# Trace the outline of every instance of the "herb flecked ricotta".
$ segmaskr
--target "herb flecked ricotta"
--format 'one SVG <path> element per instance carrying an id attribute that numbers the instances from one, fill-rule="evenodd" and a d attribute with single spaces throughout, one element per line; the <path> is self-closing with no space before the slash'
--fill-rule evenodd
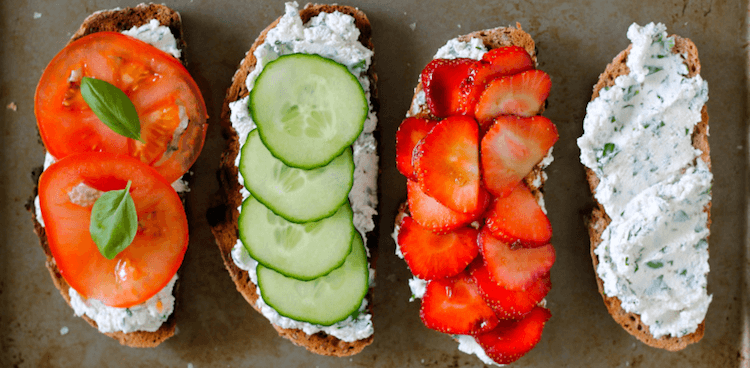
<path id="1" fill-rule="evenodd" d="M 377 144 L 373 135 L 377 122 L 370 94 L 370 81 L 366 71 L 370 68 L 373 52 L 358 42 L 359 30 L 355 25 L 353 17 L 337 12 L 320 14 L 312 18 L 304 25 L 300 19 L 297 2 L 287 2 L 285 6 L 285 13 L 277 25 L 268 32 L 264 43 L 258 46 L 254 52 L 257 61 L 255 68 L 245 80 L 248 91 L 252 90 L 256 79 L 265 65 L 283 55 L 295 53 L 317 54 L 345 65 L 361 84 L 368 101 L 369 110 L 362 132 L 352 146 L 355 168 L 353 186 L 348 197 L 354 214 L 353 222 L 366 244 L 367 238 L 366 234 L 374 229 L 373 217 L 377 212 L 377 177 L 378 167 Z M 356 319 L 352 317 L 328 327 L 297 321 L 281 316 L 264 302 L 259 288 L 255 288 L 259 296 L 257 303 L 262 314 L 272 323 L 281 327 L 301 329 L 309 335 L 321 331 L 347 342 L 359 340 L 370 336 L 374 332 L 370 316 L 366 309 L 367 299 L 363 300 Z M 257 128 L 248 111 L 248 96 L 229 104 L 231 112 L 230 120 L 238 136 L 240 145 L 244 144 L 250 131 Z M 257 285 L 256 262 L 249 255 L 239 239 L 232 252 L 233 259 L 239 268 L 248 271 L 251 281 Z M 245 189 L 242 175 L 237 173 L 243 199 L 251 194 Z M 370 269 L 370 286 L 374 284 L 374 270 Z M 234 165 L 239 166 L 241 156 L 239 152 Z"/>
<path id="2" fill-rule="evenodd" d="M 667 37 L 665 25 L 651 23 L 645 26 L 631 25 L 627 34 L 633 45 L 626 62 L 631 74 L 618 76 L 613 87 L 602 90 L 599 96 L 588 104 L 584 124 L 584 135 L 578 139 L 582 163 L 595 172 L 600 181 L 594 196 L 602 205 L 612 221 L 602 234 L 602 241 L 594 251 L 600 261 L 596 272 L 603 281 L 606 295 L 619 298 L 625 311 L 639 314 L 655 338 L 667 335 L 678 337 L 694 332 L 705 316 L 711 299 L 706 290 L 708 270 L 707 215 L 704 209 L 711 199 L 712 175 L 707 166 L 699 157 L 701 152 L 692 146 L 692 134 L 697 123 L 701 121 L 701 110 L 708 98 L 707 84 L 699 75 L 689 78 L 683 55 L 673 54 L 674 38 Z"/>

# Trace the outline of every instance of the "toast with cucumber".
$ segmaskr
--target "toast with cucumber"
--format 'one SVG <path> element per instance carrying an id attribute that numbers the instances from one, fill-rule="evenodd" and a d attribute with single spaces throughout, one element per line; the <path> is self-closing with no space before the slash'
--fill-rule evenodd
<path id="1" fill-rule="evenodd" d="M 591 253 L 599 290 L 609 313 L 628 333 L 650 346 L 676 352 L 699 340 L 704 336 L 706 312 L 712 297 L 707 293 L 708 253 L 712 181 L 707 112 L 708 87 L 700 75 L 701 67 L 696 46 L 691 40 L 674 35 L 667 36 L 665 25 L 651 23 L 644 26 L 632 24 L 626 33 L 632 44 L 617 55 L 599 77 L 584 119 L 584 134 L 578 140 L 589 186 L 594 198 L 595 206 L 587 221 L 591 244 Z"/>
<path id="2" fill-rule="evenodd" d="M 75 313 L 101 332 L 129 347 L 154 347 L 175 334 L 176 324 L 174 313 L 178 279 L 176 274 L 187 246 L 187 222 L 182 202 L 175 189 L 185 192 L 186 184 L 181 178 L 200 153 L 205 135 L 206 108 L 200 92 L 185 68 L 185 45 L 180 14 L 164 5 L 141 4 L 131 8 L 99 11 L 87 17 L 66 46 L 48 65 L 37 87 L 35 106 L 38 127 L 47 153 L 34 193 L 36 198 L 27 206 L 33 214 L 34 229 L 46 256 L 46 264 L 55 285 Z M 116 100 L 114 91 L 101 86 L 105 80 L 114 88 L 130 93 L 127 99 L 144 111 L 161 111 L 127 120 L 140 135 L 139 142 L 114 133 L 112 117 L 99 117 L 111 104 L 97 105 L 82 92 L 84 83 L 90 89 Z M 133 238 L 112 249 L 113 243 L 102 242 L 100 235 L 120 238 L 112 228 L 122 217 L 105 217 L 99 223 L 91 213 L 108 206 L 103 199 L 123 188 L 130 188 L 126 195 L 135 205 L 132 210 L 139 223 L 115 227 L 141 230 Z M 155 69 L 160 70 L 162 91 L 180 96 L 181 104 L 175 105 L 152 94 L 146 102 L 137 97 L 151 92 L 150 86 L 144 82 Z M 101 69 L 102 55 L 117 55 L 118 62 Z M 82 217 L 107 230 L 97 234 Z M 159 236 L 162 226 L 168 227 L 173 235 Z M 162 216 L 162 225 L 150 220 Z M 170 144 L 158 148 L 160 139 Z M 126 86 L 117 81 L 129 80 Z M 142 79 L 128 77 L 138 74 Z M 147 206 L 149 214 L 142 213 Z"/>
<path id="3" fill-rule="evenodd" d="M 552 231 L 544 206 L 542 188 L 546 179 L 543 169 L 552 162 L 552 147 L 559 137 L 552 121 L 541 116 L 551 85 L 549 76 L 537 68 L 534 40 L 518 26 L 473 32 L 448 41 L 422 71 L 410 108 L 396 135 L 396 165 L 407 180 L 407 202 L 402 205 L 397 216 L 393 236 L 397 244 L 397 255 L 404 259 L 414 276 L 409 282 L 413 299 L 421 298 L 420 319 L 429 328 L 452 335 L 463 352 L 477 355 L 485 364 L 508 364 L 522 357 L 538 343 L 550 313 L 545 307 L 544 298 L 551 287 L 549 271 L 555 259 L 554 247 L 550 243 Z"/>
<path id="4" fill-rule="evenodd" d="M 208 219 L 225 265 L 238 290 L 252 307 L 265 316 L 281 336 L 310 351 L 321 355 L 346 356 L 357 354 L 374 339 L 370 304 L 377 240 L 378 164 L 375 74 L 371 67 L 373 51 L 370 23 L 364 13 L 352 7 L 337 5 L 308 5 L 300 10 L 295 2 L 285 4 L 285 14 L 269 25 L 254 42 L 234 76 L 222 109 L 221 124 L 228 146 L 222 155 L 218 177 L 221 186 L 216 205 L 208 212 Z"/>

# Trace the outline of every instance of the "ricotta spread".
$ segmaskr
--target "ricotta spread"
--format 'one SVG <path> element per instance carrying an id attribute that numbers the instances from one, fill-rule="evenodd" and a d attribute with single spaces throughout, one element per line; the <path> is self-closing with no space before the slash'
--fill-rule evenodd
<path id="1" fill-rule="evenodd" d="M 600 181 L 594 196 L 602 205 L 612 221 L 602 234 L 602 241 L 594 251 L 600 261 L 596 272 L 603 281 L 606 295 L 619 298 L 625 311 L 639 314 L 655 338 L 667 335 L 678 337 L 694 332 L 704 318 L 712 297 L 707 294 L 708 250 L 707 213 L 703 211 L 711 198 L 712 175 L 707 166 L 699 157 L 702 151 L 693 148 L 691 137 L 696 124 L 701 121 L 701 110 L 708 98 L 707 84 L 699 75 L 689 78 L 683 55 L 671 53 L 675 40 L 667 35 L 665 25 L 651 23 L 642 27 L 636 24 L 630 25 L 627 35 L 633 44 L 627 62 L 630 74 L 617 77 L 613 87 L 602 90 L 597 98 L 589 103 L 584 121 L 584 134 L 578 140 L 582 163 L 595 172 Z"/>
<path id="2" fill-rule="evenodd" d="M 152 332 L 157 330 L 173 311 L 174 299 L 172 291 L 177 275 L 175 274 L 169 284 L 150 299 L 143 303 L 129 308 L 118 308 L 107 306 L 95 299 L 84 300 L 73 288 L 69 288 L 69 294 L 74 311 L 77 316 L 85 314 L 96 322 L 99 330 L 103 333 L 121 331 L 126 333 L 139 330 Z M 148 23 L 140 27 L 134 27 L 121 33 L 137 38 L 179 58 L 181 53 L 177 47 L 176 40 L 168 27 L 160 25 L 157 20 L 153 19 Z M 101 193 L 81 183 L 69 194 L 72 201 L 78 201 L 80 205 L 91 205 Z M 181 121 L 175 133 L 175 139 L 184 131 L 189 120 L 182 105 L 178 107 Z M 45 227 L 38 196 L 34 200 L 35 213 L 37 221 L 41 226 Z M 178 179 L 171 186 L 179 193 L 191 191 L 185 181 Z M 57 160 L 46 151 L 43 169 L 45 170 Z M 72 70 L 69 81 L 81 80 L 81 70 Z"/>
<path id="3" fill-rule="evenodd" d="M 373 215 L 377 214 L 377 185 L 378 161 L 376 141 L 373 135 L 377 124 L 377 118 L 371 102 L 369 78 L 367 72 L 371 64 L 373 52 L 362 45 L 358 40 L 360 32 L 354 23 L 354 18 L 339 12 L 321 13 L 303 25 L 296 2 L 287 2 L 285 6 L 285 13 L 275 27 L 268 31 L 265 42 L 257 47 L 254 53 L 257 61 L 255 69 L 248 76 L 245 81 L 248 91 L 252 90 L 256 79 L 266 64 L 282 55 L 297 53 L 317 54 L 343 64 L 360 82 L 368 100 L 369 110 L 362 132 L 352 146 L 355 168 L 353 186 L 349 196 L 354 215 L 353 222 L 366 244 L 367 240 L 366 234 L 374 229 Z M 359 315 L 327 327 L 297 321 L 281 316 L 263 301 L 259 288 L 255 288 L 259 297 L 257 303 L 262 314 L 272 323 L 281 327 L 300 329 L 309 334 L 321 331 L 347 342 L 360 340 L 373 334 L 371 316 L 365 309 L 367 301 L 363 300 Z M 250 131 L 256 128 L 247 108 L 249 96 L 228 104 L 231 112 L 230 120 L 238 136 L 240 145 L 244 144 Z M 234 260 L 238 267 L 249 272 L 251 281 L 257 285 L 256 263 L 250 257 L 239 239 L 232 252 Z M 244 178 L 238 173 L 243 200 L 251 195 L 244 187 Z M 370 283 L 372 287 L 374 271 L 370 268 Z M 234 165 L 239 166 L 241 156 L 239 152 Z"/>

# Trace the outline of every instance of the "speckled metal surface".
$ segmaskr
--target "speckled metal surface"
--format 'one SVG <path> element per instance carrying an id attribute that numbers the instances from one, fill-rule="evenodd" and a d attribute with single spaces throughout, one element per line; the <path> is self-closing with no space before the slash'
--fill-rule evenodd
<path id="1" fill-rule="evenodd" d="M 224 95 L 240 59 L 261 30 L 283 12 L 283 1 L 167 0 L 165 4 L 181 12 L 188 45 L 188 68 L 202 89 L 211 119 L 204 151 L 193 169 L 195 176 L 187 202 L 191 239 L 185 261 L 177 314 L 178 334 L 155 349 L 138 350 L 120 346 L 75 316 L 51 283 L 25 204 L 32 194 L 31 171 L 43 163 L 43 151 L 36 128 L 33 110 L 34 88 L 47 62 L 61 49 L 86 15 L 96 10 L 137 5 L 137 1 L 94 0 L 76 1 L 25 0 L 0 2 L 0 207 L 0 221 L 3 225 L 0 259 L 0 367 L 350 367 L 482 367 L 477 358 L 459 352 L 449 336 L 426 329 L 418 318 L 419 302 L 410 303 L 406 264 L 395 256 L 390 234 L 397 205 L 405 199 L 405 180 L 394 168 L 394 134 L 410 103 L 420 70 L 444 42 L 460 33 L 518 23 L 537 41 L 540 68 L 552 75 L 553 87 L 545 115 L 557 124 L 560 134 L 545 190 L 558 258 L 552 272 L 553 288 L 546 300 L 553 314 L 536 349 L 515 363 L 514 367 L 717 367 L 748 366 L 747 287 L 748 264 L 747 215 L 747 3 L 739 0 L 601 1 L 353 1 L 347 4 L 364 9 L 372 22 L 376 54 L 373 62 L 379 76 L 382 187 L 379 252 L 375 301 L 375 343 L 351 359 L 315 356 L 277 336 L 265 319 L 246 304 L 226 274 L 205 218 L 211 195 L 218 189 L 215 173 L 224 143 L 217 123 Z M 624 35 L 630 22 L 664 21 L 669 31 L 692 39 L 699 48 L 703 78 L 709 82 L 712 159 L 715 174 L 709 288 L 714 298 L 707 317 L 705 339 L 675 354 L 651 348 L 632 338 L 609 317 L 596 288 L 582 216 L 591 204 L 575 139 L 582 134 L 582 122 L 593 84 L 608 62 L 629 43 Z"/>

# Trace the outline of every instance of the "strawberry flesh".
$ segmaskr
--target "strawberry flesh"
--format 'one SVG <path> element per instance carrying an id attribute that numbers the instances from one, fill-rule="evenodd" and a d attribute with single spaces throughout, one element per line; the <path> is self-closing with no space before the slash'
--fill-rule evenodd
<path id="1" fill-rule="evenodd" d="M 442 332 L 452 334 L 475 334 L 492 330 L 500 322 L 490 307 L 482 299 L 477 286 L 467 272 L 463 272 L 453 277 L 429 281 L 421 303 L 420 317 L 426 327 Z"/>
<path id="2" fill-rule="evenodd" d="M 549 243 L 552 236 L 552 228 L 549 220 L 529 188 L 521 182 L 505 197 L 495 199 L 486 214 L 486 223 L 493 236 L 513 245 L 518 245 L 526 247 L 533 247 L 542 246 Z"/>
<path id="3" fill-rule="evenodd" d="M 521 321 L 507 320 L 500 321 L 497 326 L 491 331 L 475 335 L 475 339 L 485 352 L 491 359 L 499 364 L 508 364 L 515 361 L 532 349 L 540 341 L 544 326 L 551 316 L 551 313 L 545 308 L 536 306 Z"/>
<path id="4" fill-rule="evenodd" d="M 460 94 L 460 86 L 462 81 L 467 77 L 470 66 L 476 62 L 475 60 L 466 58 L 459 58 L 455 59 L 434 59 L 424 68 L 421 74 L 421 81 L 425 95 L 426 102 L 430 110 L 435 117 L 442 118 L 458 114 L 459 110 Z"/>
<path id="5" fill-rule="evenodd" d="M 556 127 L 549 119 L 541 116 L 536 116 L 525 118 L 510 116 L 503 116 L 496 119 L 482 139 L 481 144 L 481 161 L 484 183 L 488 191 L 499 198 L 508 195 L 521 181 L 547 154 L 559 137 Z"/>
<path id="6" fill-rule="evenodd" d="M 426 136 L 435 124 L 435 122 L 430 120 L 413 117 L 409 117 L 404 120 L 399 127 L 396 136 L 396 164 L 398 171 L 409 179 L 416 180 L 412 160 L 414 148 L 421 139 Z"/>
<path id="7" fill-rule="evenodd" d="M 452 116 L 437 123 L 433 128 L 415 147 L 413 160 L 418 182 L 424 192 L 452 210 L 463 213 L 476 213 L 482 204 L 480 191 L 482 191 L 479 164 L 478 125 L 474 119 L 462 116 Z"/>
<path id="8" fill-rule="evenodd" d="M 476 220 L 481 216 L 482 212 L 473 213 L 461 213 L 452 210 L 426 194 L 422 191 L 417 182 L 409 180 L 407 181 L 408 203 L 410 212 L 415 221 L 424 227 L 434 232 L 446 232 L 459 228 Z M 489 202 L 488 198 L 485 203 Z M 489 198 L 489 196 L 484 197 Z"/>
<path id="9" fill-rule="evenodd" d="M 478 286 L 483 299 L 488 303 L 495 313 L 500 319 L 520 319 L 532 310 L 547 294 L 551 288 L 551 282 L 549 274 L 544 275 L 537 280 L 525 291 L 511 290 L 504 288 L 493 281 L 490 277 L 489 272 L 482 262 L 481 257 L 473 261 L 469 267 L 469 272 L 472 277 Z"/>
<path id="10" fill-rule="evenodd" d="M 461 83 L 461 89 L 460 114 L 472 116 L 474 113 L 475 106 L 481 94 L 490 80 L 500 77 L 508 76 L 528 70 L 534 69 L 534 65 L 533 61 L 525 49 L 517 46 L 510 46 L 493 49 L 484 54 L 483 58 L 471 66 L 469 70 L 468 77 Z"/>
<path id="11" fill-rule="evenodd" d="M 402 221 L 398 236 L 398 242 L 405 260 L 413 274 L 422 280 L 430 280 L 454 276 L 461 272 L 477 257 L 479 250 L 477 243 L 478 230 L 468 227 L 463 227 L 448 233 L 440 234 L 435 233 L 421 226 L 410 217 L 405 217 Z"/>
<path id="12" fill-rule="evenodd" d="M 494 237 L 485 225 L 480 232 L 479 239 L 480 251 L 486 267 L 493 281 L 504 288 L 512 290 L 527 290 L 541 277 L 549 272 L 555 260 L 555 248 L 550 244 L 534 248 L 518 248 L 514 249 L 507 243 Z"/>
<path id="13" fill-rule="evenodd" d="M 503 115 L 513 115 L 527 117 L 535 115 L 540 111 L 549 94 L 551 86 L 551 79 L 545 72 L 538 70 L 528 70 L 511 76 L 496 78 L 489 82 L 477 101 L 474 112 L 476 119 L 481 122 L 487 121 Z"/>

